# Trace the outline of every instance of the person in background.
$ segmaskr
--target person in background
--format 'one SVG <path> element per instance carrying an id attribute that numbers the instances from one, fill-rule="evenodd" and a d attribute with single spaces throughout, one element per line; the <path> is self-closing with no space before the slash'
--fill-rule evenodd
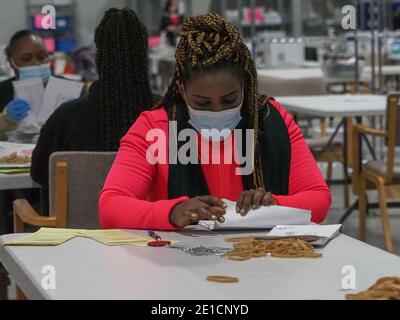
<path id="1" fill-rule="evenodd" d="M 184 16 L 179 14 L 179 4 L 178 0 L 167 0 L 162 14 L 161 25 L 161 31 L 167 32 L 166 33 L 168 44 L 174 47 L 176 46 L 176 39 L 179 33 L 182 22 L 183 24 Z"/>
<path id="2" fill-rule="evenodd" d="M 96 61 L 99 79 L 92 84 L 88 96 L 63 104 L 55 111 L 42 128 L 37 145 L 33 152 L 32 158 L 31 175 L 34 180 L 42 186 L 43 211 L 48 210 L 48 172 L 49 158 L 52 153 L 58 151 L 118 151 L 120 140 L 142 112 L 150 108 L 156 103 L 150 87 L 148 68 L 148 41 L 146 28 L 133 11 L 127 8 L 121 10 L 113 8 L 106 12 L 95 32 L 95 42 L 97 50 Z"/>
<path id="3" fill-rule="evenodd" d="M 12 82 L 18 80 L 24 80 L 34 78 L 41 78 L 45 85 L 51 75 L 50 62 L 49 54 L 42 38 L 33 32 L 28 30 L 22 30 L 15 33 L 11 38 L 8 46 L 5 51 L 7 59 L 13 69 L 15 76 L 0 83 L 0 140 L 6 140 L 6 132 L 15 130 L 23 119 L 27 116 L 30 109 L 29 103 L 24 100 L 15 98 L 13 86 Z"/>
<path id="4" fill-rule="evenodd" d="M 96 58 L 96 48 L 93 46 L 86 46 L 78 49 L 71 54 L 71 59 L 76 70 L 77 74 L 81 75 L 84 82 L 92 82 L 99 79 L 98 78 L 96 64 L 95 62 Z"/>
<path id="5" fill-rule="evenodd" d="M 0 140 L 7 140 L 6 133 L 17 129 L 22 120 L 27 116 L 30 109 L 30 104 L 26 101 L 21 99 L 17 99 L 14 92 L 13 81 L 20 80 L 25 80 L 35 78 L 41 78 L 45 85 L 51 75 L 50 62 L 50 57 L 43 40 L 40 36 L 29 30 L 22 30 L 15 33 L 11 38 L 5 52 L 8 61 L 14 72 L 15 76 L 0 83 Z M 0 192 L 0 234 L 4 234 L 12 232 L 12 203 L 15 198 L 24 198 L 33 203 L 34 207 L 38 207 L 39 199 L 39 193 L 34 189 L 32 190 L 13 190 Z"/>
<path id="6" fill-rule="evenodd" d="M 185 19 L 176 52 L 176 68 L 174 76 L 163 100 L 154 110 L 144 112 L 121 141 L 121 146 L 101 193 L 99 201 L 99 217 L 102 228 L 178 230 L 202 220 L 224 221 L 226 208 L 221 198 L 236 202 L 236 213 L 246 217 L 251 209 L 273 204 L 310 210 L 313 222 L 320 223 L 326 218 L 331 202 L 331 194 L 318 166 L 311 153 L 300 130 L 289 113 L 274 99 L 259 95 L 255 63 L 239 33 L 231 23 L 216 14 L 211 13 L 204 15 Z M 187 142 L 188 131 L 194 135 L 194 150 L 199 150 L 193 162 L 170 153 L 170 147 L 186 149 L 192 137 Z M 251 169 L 247 171 L 242 170 L 243 166 L 233 156 L 233 150 L 242 155 L 244 150 L 249 153 Z M 235 129 L 254 133 L 252 140 L 235 142 L 234 138 L 238 133 Z M 153 142 L 148 133 L 157 134 L 157 154 L 166 155 L 165 160 L 157 161 Z M 176 123 L 176 129 L 171 132 L 169 122 Z M 176 137 L 168 135 L 175 131 Z"/>

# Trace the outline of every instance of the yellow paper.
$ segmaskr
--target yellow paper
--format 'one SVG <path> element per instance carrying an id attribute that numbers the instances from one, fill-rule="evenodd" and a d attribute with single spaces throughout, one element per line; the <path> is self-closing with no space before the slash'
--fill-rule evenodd
<path id="1" fill-rule="evenodd" d="M 64 229 L 42 228 L 31 235 L 9 242 L 5 243 L 4 246 L 56 246 L 61 244 L 78 236 L 78 230 Z"/>
<path id="2" fill-rule="evenodd" d="M 153 239 L 149 237 L 144 237 L 131 233 L 126 232 L 119 230 L 86 230 L 84 234 L 85 237 L 89 238 L 109 246 L 122 245 L 132 244 L 139 245 L 147 245 L 148 241 L 153 241 Z"/>
<path id="3" fill-rule="evenodd" d="M 0 173 L 5 174 L 14 175 L 12 174 L 16 174 L 29 173 L 30 172 L 30 168 L 12 168 L 8 169 L 0 169 Z"/>
<path id="4" fill-rule="evenodd" d="M 4 246 L 57 246 L 76 237 L 80 237 L 89 238 L 108 246 L 131 245 L 146 246 L 148 242 L 153 241 L 153 239 L 149 237 L 144 237 L 117 229 L 113 230 L 96 230 L 74 229 L 48 228 L 41 228 L 40 230 L 33 234 L 4 244 Z M 176 241 L 171 241 L 171 243 L 176 243 Z"/>

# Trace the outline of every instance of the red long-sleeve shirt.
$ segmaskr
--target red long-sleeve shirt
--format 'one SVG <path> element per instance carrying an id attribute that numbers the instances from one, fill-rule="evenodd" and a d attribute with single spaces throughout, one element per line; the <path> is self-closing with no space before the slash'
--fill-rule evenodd
<path id="1" fill-rule="evenodd" d="M 152 111 L 144 112 L 121 141 L 120 149 L 100 195 L 99 206 L 99 216 L 101 227 L 106 228 L 176 230 L 177 228 L 170 223 L 169 216 L 172 209 L 178 204 L 189 199 L 184 197 L 168 200 L 168 164 L 150 164 L 146 157 L 146 153 L 149 147 L 154 142 L 145 140 L 150 129 L 162 129 L 168 142 L 168 116 L 166 110 L 162 108 Z M 312 210 L 312 222 L 320 223 L 326 218 L 331 202 L 331 194 L 299 128 L 294 121 L 292 117 L 279 103 L 272 101 L 284 120 L 290 137 L 291 149 L 291 158 L 289 184 L 289 191 L 287 196 L 273 195 L 278 205 Z M 202 168 L 210 194 L 220 198 L 236 201 L 243 190 L 242 176 L 235 174 L 236 164 L 223 164 L 202 164 Z M 168 150 L 166 156 L 168 160 Z"/>

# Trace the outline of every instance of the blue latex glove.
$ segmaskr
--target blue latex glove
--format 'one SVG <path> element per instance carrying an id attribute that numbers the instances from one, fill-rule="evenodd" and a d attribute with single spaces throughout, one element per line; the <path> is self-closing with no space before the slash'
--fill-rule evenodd
<path id="1" fill-rule="evenodd" d="M 25 100 L 21 99 L 16 99 L 12 101 L 7 105 L 7 113 L 10 118 L 16 121 L 19 121 L 23 119 L 27 116 L 30 109 L 29 103 Z"/>

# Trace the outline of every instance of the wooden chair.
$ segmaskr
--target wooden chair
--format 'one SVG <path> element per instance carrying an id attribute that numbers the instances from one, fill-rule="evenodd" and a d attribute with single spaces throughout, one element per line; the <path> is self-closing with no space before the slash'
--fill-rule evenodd
<path id="1" fill-rule="evenodd" d="M 57 152 L 52 154 L 49 160 L 49 210 L 50 214 L 48 217 L 39 215 L 25 199 L 14 200 L 14 233 L 23 233 L 25 224 L 39 227 L 99 229 L 98 214 L 98 197 L 116 155 L 116 152 Z M 17 299 L 25 299 L 23 293 L 17 286 Z"/>
<path id="2" fill-rule="evenodd" d="M 393 250 L 393 246 L 390 228 L 387 199 L 396 199 L 400 198 L 400 163 L 395 161 L 395 147 L 400 145 L 400 113 L 399 104 L 400 94 L 389 94 L 387 98 L 387 123 L 385 131 L 375 129 L 359 124 L 353 126 L 353 193 L 359 196 L 359 236 L 361 240 L 365 241 L 366 233 L 366 218 L 367 204 L 366 191 L 373 188 L 378 191 L 379 204 L 380 212 L 384 235 L 385 249 L 391 253 Z M 362 168 L 361 163 L 361 135 L 368 135 L 383 138 L 387 144 L 387 159 L 384 161 L 368 161 Z"/>
<path id="3" fill-rule="evenodd" d="M 7 300 L 7 294 L 8 296 L 7 289 L 7 288 L 10 284 L 10 280 L 8 276 L 8 274 L 6 270 L 2 264 L 0 264 L 0 301 L 3 300 Z"/>
<path id="4" fill-rule="evenodd" d="M 347 179 L 346 168 L 344 165 L 344 146 L 342 142 L 338 140 L 334 139 L 328 147 L 329 137 L 326 135 L 316 138 L 305 139 L 316 161 L 321 162 L 327 162 L 327 171 L 326 178 L 328 181 L 332 180 L 333 163 L 338 162 L 342 163 L 343 167 L 343 180 Z M 349 186 L 347 182 L 344 182 L 343 185 L 344 207 L 348 209 L 350 200 L 349 197 Z"/>

